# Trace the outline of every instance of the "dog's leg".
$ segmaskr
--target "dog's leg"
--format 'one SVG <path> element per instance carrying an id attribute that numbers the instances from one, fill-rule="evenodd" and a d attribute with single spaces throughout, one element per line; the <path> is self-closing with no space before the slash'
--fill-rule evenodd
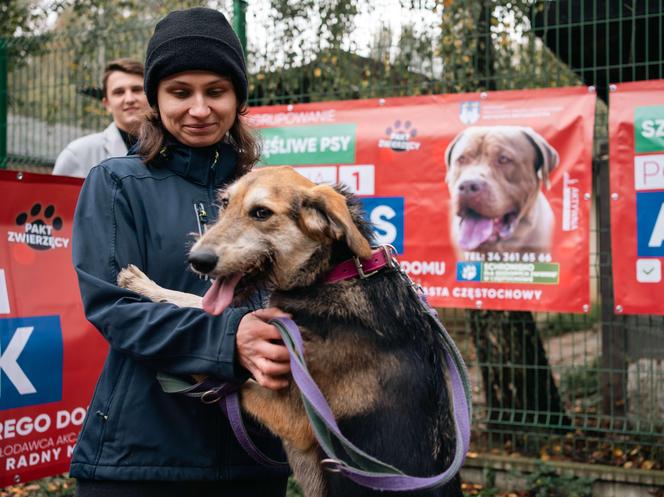
<path id="1" fill-rule="evenodd" d="M 316 444 L 314 435 L 310 425 L 297 389 L 292 387 L 285 390 L 275 391 L 264 388 L 254 381 L 249 381 L 243 385 L 240 392 L 242 408 L 270 430 L 278 437 L 287 442 L 295 449 L 305 452 Z"/>
<path id="2" fill-rule="evenodd" d="M 327 493 L 325 482 L 319 460 L 319 452 L 317 444 L 306 451 L 301 451 L 293 447 L 288 443 L 284 441 L 284 446 L 295 480 L 297 481 L 306 497 L 325 497 Z"/>
<path id="3" fill-rule="evenodd" d="M 156 302 L 172 303 L 180 307 L 187 307 L 202 308 L 202 298 L 196 295 L 165 289 L 159 286 L 134 265 L 129 265 L 128 267 L 121 270 L 118 276 L 117 281 L 119 286 L 130 290 Z"/>

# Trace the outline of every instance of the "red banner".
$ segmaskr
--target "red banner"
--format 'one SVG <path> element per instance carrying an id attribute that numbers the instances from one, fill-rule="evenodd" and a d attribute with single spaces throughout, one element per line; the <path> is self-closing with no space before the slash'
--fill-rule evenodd
<path id="1" fill-rule="evenodd" d="M 262 131 L 264 165 L 291 165 L 316 182 L 343 183 L 362 198 L 368 217 L 375 227 L 376 242 L 392 244 L 397 249 L 403 269 L 425 289 L 431 303 L 437 306 L 544 311 L 587 312 L 589 308 L 589 212 L 591 193 L 591 169 L 595 95 L 585 87 L 361 100 L 255 108 L 251 112 L 252 123 Z"/>
<path id="2" fill-rule="evenodd" d="M 107 350 L 106 344 L 84 317 L 75 272 L 71 263 L 72 218 L 82 181 L 78 179 L 16 172 L 0 171 L 0 316 L 0 468 L 0 487 L 68 471 L 71 454 Z"/>
<path id="3" fill-rule="evenodd" d="M 664 314 L 664 281 L 662 277 L 664 261 L 664 79 L 614 85 L 610 94 L 609 123 L 612 254 L 615 312 L 631 314 Z"/>

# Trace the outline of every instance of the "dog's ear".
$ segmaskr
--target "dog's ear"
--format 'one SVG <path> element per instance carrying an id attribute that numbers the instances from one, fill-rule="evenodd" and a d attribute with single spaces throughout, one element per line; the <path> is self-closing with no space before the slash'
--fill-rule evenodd
<path id="1" fill-rule="evenodd" d="M 369 243 L 354 224 L 346 202 L 346 198 L 328 185 L 317 185 L 306 192 L 303 199 L 299 218 L 300 228 L 314 239 L 323 240 L 327 239 L 338 240 L 344 239 L 352 252 L 359 257 L 364 258 L 370 257 L 372 252 Z"/>
<path id="2" fill-rule="evenodd" d="M 525 135 L 534 147 L 536 152 L 535 170 L 548 190 L 550 186 L 550 183 L 549 179 L 550 173 L 559 163 L 559 156 L 556 150 L 539 134 L 529 127 L 524 127 L 523 131 Z"/>
<path id="3" fill-rule="evenodd" d="M 450 183 L 451 179 L 452 159 L 452 154 L 455 147 L 458 143 L 463 135 L 465 134 L 466 130 L 462 130 L 464 131 L 459 132 L 448 145 L 445 152 L 445 160 L 447 168 L 446 173 L 446 182 Z"/>

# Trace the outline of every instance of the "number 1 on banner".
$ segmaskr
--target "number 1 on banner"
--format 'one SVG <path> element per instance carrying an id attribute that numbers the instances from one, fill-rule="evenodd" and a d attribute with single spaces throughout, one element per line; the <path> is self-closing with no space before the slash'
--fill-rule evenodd
<path id="1" fill-rule="evenodd" d="M 339 167 L 339 182 L 345 185 L 350 189 L 352 193 L 359 195 L 375 195 L 375 182 L 374 165 L 343 165 Z"/>

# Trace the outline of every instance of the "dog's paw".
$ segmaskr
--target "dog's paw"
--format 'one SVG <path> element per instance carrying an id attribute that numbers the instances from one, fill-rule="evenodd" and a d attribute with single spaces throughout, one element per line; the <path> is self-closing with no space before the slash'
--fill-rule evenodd
<path id="1" fill-rule="evenodd" d="M 117 280 L 118 286 L 140 293 L 146 288 L 155 284 L 136 266 L 130 263 L 126 268 L 122 269 L 118 275 Z"/>

